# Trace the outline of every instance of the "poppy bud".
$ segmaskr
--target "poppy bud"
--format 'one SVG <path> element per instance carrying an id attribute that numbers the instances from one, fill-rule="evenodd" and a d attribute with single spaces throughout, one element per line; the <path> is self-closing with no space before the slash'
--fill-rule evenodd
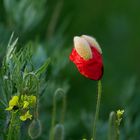
<path id="1" fill-rule="evenodd" d="M 31 139 L 35 139 L 39 137 L 41 135 L 42 127 L 40 121 L 41 120 L 35 119 L 34 119 L 29 126 L 28 131 L 28 133 L 31 138 Z"/>
<path id="2" fill-rule="evenodd" d="M 79 72 L 86 77 L 93 80 L 100 80 L 102 78 L 103 72 L 103 64 L 102 55 L 102 51 L 99 45 L 95 39 L 91 37 L 86 35 L 82 35 L 81 37 L 74 37 L 74 47 L 70 55 L 70 60 L 75 64 L 78 69 Z"/>
<path id="3" fill-rule="evenodd" d="M 64 126 L 62 124 L 58 124 L 55 126 L 54 135 L 54 140 L 64 140 Z"/>

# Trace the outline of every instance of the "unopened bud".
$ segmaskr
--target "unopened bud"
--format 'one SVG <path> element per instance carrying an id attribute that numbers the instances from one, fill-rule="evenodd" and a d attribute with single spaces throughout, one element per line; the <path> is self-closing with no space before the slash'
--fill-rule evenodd
<path id="1" fill-rule="evenodd" d="M 116 113 L 113 111 L 112 111 L 109 116 L 109 132 L 108 139 L 111 140 L 116 140 L 118 135 L 118 130 L 116 122 L 117 118 Z"/>
<path id="2" fill-rule="evenodd" d="M 55 126 L 54 135 L 54 140 L 64 140 L 64 126 L 62 124 L 58 124 Z"/>
<path id="3" fill-rule="evenodd" d="M 35 119 L 34 119 L 29 126 L 28 131 L 29 137 L 30 135 L 31 139 L 35 139 L 39 137 L 41 133 L 42 129 L 42 127 L 40 121 L 41 120 Z"/>
<path id="4" fill-rule="evenodd" d="M 92 52 L 90 46 L 87 41 L 83 38 L 77 36 L 75 37 L 74 38 L 74 45 L 75 49 L 80 56 L 84 59 L 87 60 L 91 58 L 92 58 Z"/>

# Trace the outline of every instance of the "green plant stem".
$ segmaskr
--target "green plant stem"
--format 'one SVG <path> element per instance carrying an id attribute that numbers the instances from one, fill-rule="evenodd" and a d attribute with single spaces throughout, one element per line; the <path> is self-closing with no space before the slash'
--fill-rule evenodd
<path id="1" fill-rule="evenodd" d="M 31 77 L 34 78 L 36 82 L 36 93 L 35 96 L 36 96 L 36 105 L 35 105 L 35 109 L 34 109 L 34 117 L 35 119 L 38 119 L 38 103 L 39 102 L 38 99 L 39 99 L 39 80 L 38 77 L 35 75 L 35 73 L 31 72 L 25 75 L 24 77 L 24 83 L 27 80 L 27 78 L 30 78 L 31 81 Z M 21 94 L 20 94 L 20 97 L 21 97 Z M 22 92 L 21 93 L 22 93 Z"/>
<path id="2" fill-rule="evenodd" d="M 19 140 L 20 138 L 20 121 L 21 120 L 17 119 L 17 114 L 14 112 L 11 113 L 11 118 L 8 130 L 7 140 Z"/>
<path id="3" fill-rule="evenodd" d="M 13 117 L 13 113 L 10 121 L 10 123 L 8 131 L 7 140 L 11 140 L 12 130 L 12 125 Z"/>
<path id="4" fill-rule="evenodd" d="M 99 115 L 100 105 L 101 99 L 102 87 L 101 80 L 99 80 L 98 83 L 98 92 L 97 99 L 96 110 L 94 119 L 93 130 L 93 140 L 96 140 L 96 129 Z"/>
<path id="5" fill-rule="evenodd" d="M 62 108 L 60 122 L 62 125 L 64 123 L 64 119 L 66 107 L 66 96 L 64 90 L 60 88 L 58 88 L 55 92 L 54 96 L 53 97 L 53 105 L 52 120 L 51 127 L 50 136 L 50 140 L 54 140 L 54 130 L 56 118 L 56 108 L 57 96 L 59 95 L 63 96 L 61 97 L 62 99 Z"/>
<path id="6" fill-rule="evenodd" d="M 53 106 L 52 119 L 51 127 L 50 136 L 50 140 L 54 140 L 54 129 L 56 116 L 56 103 L 55 96 L 54 94 L 53 102 Z"/>
<path id="7" fill-rule="evenodd" d="M 63 124 L 64 122 L 65 115 L 66 107 L 66 95 L 64 91 L 62 91 L 63 93 L 62 106 L 62 110 L 60 123 Z"/>

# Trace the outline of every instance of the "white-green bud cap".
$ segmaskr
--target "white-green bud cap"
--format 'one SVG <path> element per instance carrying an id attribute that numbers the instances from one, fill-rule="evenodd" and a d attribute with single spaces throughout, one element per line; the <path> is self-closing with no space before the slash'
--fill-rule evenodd
<path id="1" fill-rule="evenodd" d="M 89 43 L 88 44 L 87 40 L 84 39 L 84 38 L 76 36 L 75 38 L 74 36 L 74 46 L 76 51 L 83 59 L 87 60 L 91 58 L 92 58 L 92 53 Z"/>
<path id="2" fill-rule="evenodd" d="M 101 55 L 102 53 L 102 51 L 100 46 L 96 40 L 96 39 L 90 36 L 84 35 L 80 36 L 85 39 L 91 46 L 96 48 L 99 52 Z"/>

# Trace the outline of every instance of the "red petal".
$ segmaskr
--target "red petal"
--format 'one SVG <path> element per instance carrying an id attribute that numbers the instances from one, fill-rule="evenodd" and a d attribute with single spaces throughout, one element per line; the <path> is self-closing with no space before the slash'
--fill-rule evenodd
<path id="1" fill-rule="evenodd" d="M 91 47 L 92 52 L 93 56 L 92 58 L 88 60 L 84 60 L 81 56 L 79 56 L 75 49 L 73 49 L 71 54 L 70 55 L 70 60 L 75 64 L 78 69 L 79 72 L 86 77 L 93 80 L 98 80 L 102 78 L 103 72 L 103 64 L 102 55 L 95 49 L 97 48 Z"/>

